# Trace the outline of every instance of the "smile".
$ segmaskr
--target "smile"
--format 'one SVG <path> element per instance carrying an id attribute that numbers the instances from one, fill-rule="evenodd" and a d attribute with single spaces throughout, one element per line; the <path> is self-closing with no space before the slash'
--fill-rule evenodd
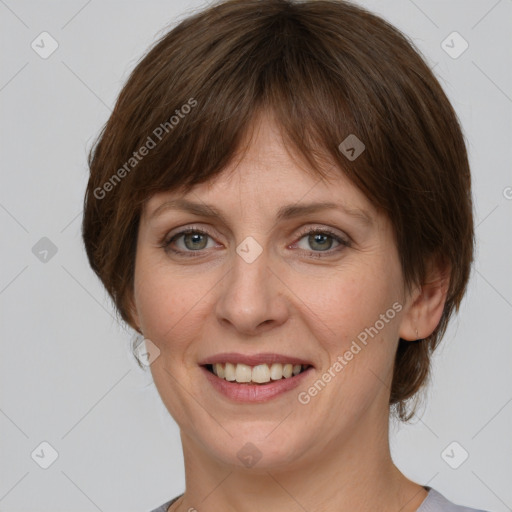
<path id="1" fill-rule="evenodd" d="M 263 384 L 278 380 L 287 379 L 297 375 L 308 369 L 311 365 L 304 365 L 288 363 L 283 363 L 262 364 L 251 366 L 241 363 L 235 364 L 228 362 L 224 363 L 207 364 L 206 368 L 216 376 L 227 381 L 242 384 Z"/>
<path id="2" fill-rule="evenodd" d="M 228 364 L 216 363 L 216 365 L 206 365 L 200 366 L 201 371 L 216 392 L 222 397 L 238 403 L 260 403 L 269 401 L 287 393 L 302 384 L 314 370 L 313 366 L 301 365 L 299 373 L 293 374 L 293 365 L 279 364 L 272 369 L 274 362 L 270 367 L 266 364 L 244 369 L 247 365 L 239 364 L 231 368 Z M 268 381 L 260 382 L 253 382 L 253 372 L 256 369 L 256 379 L 263 379 L 265 372 L 269 372 L 270 376 Z M 213 368 L 218 365 L 224 370 L 224 376 L 216 375 Z M 273 381 L 272 371 L 277 378 L 278 370 L 282 376 Z M 249 370 L 251 374 L 250 380 L 242 380 L 247 378 Z M 267 369 L 257 369 L 262 366 L 266 365 Z M 241 382 L 237 379 L 237 371 L 240 376 Z M 232 380 L 227 380 L 226 375 Z M 258 377 L 260 371 L 262 376 Z M 219 371 L 217 366 L 215 371 Z M 226 365 L 228 369 L 226 374 Z M 233 380 L 233 372 L 235 377 Z"/>

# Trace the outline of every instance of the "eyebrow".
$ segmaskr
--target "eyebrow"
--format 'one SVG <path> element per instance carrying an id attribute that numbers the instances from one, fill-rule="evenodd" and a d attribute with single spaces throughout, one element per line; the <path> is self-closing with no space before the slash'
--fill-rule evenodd
<path id="1" fill-rule="evenodd" d="M 358 208 L 348 208 L 340 203 L 326 202 L 317 202 L 306 204 L 292 204 L 283 206 L 277 211 L 276 220 L 281 221 L 317 213 L 324 210 L 340 210 L 355 219 L 360 221 L 366 225 L 372 225 L 373 221 L 371 215 L 365 210 Z M 220 219 L 224 224 L 228 224 L 227 220 L 221 212 L 213 205 L 204 203 L 198 203 L 181 198 L 166 201 L 158 206 L 149 216 L 149 220 L 153 220 L 166 211 L 171 209 L 178 210 L 182 210 L 198 216 Z"/>

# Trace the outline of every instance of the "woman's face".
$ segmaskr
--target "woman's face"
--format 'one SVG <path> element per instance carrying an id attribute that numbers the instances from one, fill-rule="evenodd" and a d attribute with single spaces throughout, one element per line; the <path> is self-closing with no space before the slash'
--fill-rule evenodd
<path id="1" fill-rule="evenodd" d="M 265 468 L 305 463 L 351 442 L 359 451 L 371 448 L 387 427 L 389 391 L 397 343 L 406 322 L 408 304 L 402 294 L 402 274 L 390 224 L 340 172 L 329 184 L 305 173 L 282 147 L 277 129 L 267 118 L 260 126 L 242 162 L 208 183 L 199 185 L 189 194 L 159 193 L 150 199 L 141 218 L 137 247 L 134 294 L 134 320 L 144 334 L 161 352 L 151 365 L 154 382 L 165 405 L 178 424 L 187 447 L 216 462 Z M 236 363 L 237 357 L 276 354 L 274 362 L 301 361 L 312 366 L 307 372 L 278 381 L 292 387 L 286 390 L 271 383 L 266 385 L 229 382 L 209 372 L 202 364 L 221 353 L 236 353 L 240 356 L 220 356 L 222 362 Z M 168 206 L 155 213 L 166 201 L 185 198 L 203 208 L 207 203 L 220 212 L 221 216 L 209 216 Z M 312 203 L 332 202 L 340 207 L 301 211 Z M 242 381 L 247 375 L 247 367 L 242 366 L 234 372 Z M 186 230 L 200 229 L 207 233 L 178 234 Z M 256 374 L 268 379 L 265 368 L 260 366 Z M 277 216 L 286 207 L 294 215 Z"/>

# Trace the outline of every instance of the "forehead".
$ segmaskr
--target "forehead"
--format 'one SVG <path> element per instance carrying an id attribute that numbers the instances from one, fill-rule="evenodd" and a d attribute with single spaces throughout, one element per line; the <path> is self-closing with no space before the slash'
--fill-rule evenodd
<path id="1" fill-rule="evenodd" d="M 365 210 L 370 217 L 376 215 L 376 211 L 366 197 L 347 177 L 338 165 L 326 158 L 315 157 L 326 176 L 326 179 L 316 173 L 302 157 L 285 145 L 280 129 L 269 114 L 264 113 L 256 117 L 240 145 L 231 162 L 222 172 L 211 179 L 196 185 L 186 194 L 179 190 L 158 192 L 147 201 L 144 213 L 149 217 L 166 202 L 180 200 L 183 206 L 187 201 L 213 203 L 224 206 L 229 209 L 231 204 L 239 206 L 241 200 L 245 207 L 256 206 L 266 206 L 282 213 L 284 205 L 318 202 L 340 203 L 346 210 Z"/>

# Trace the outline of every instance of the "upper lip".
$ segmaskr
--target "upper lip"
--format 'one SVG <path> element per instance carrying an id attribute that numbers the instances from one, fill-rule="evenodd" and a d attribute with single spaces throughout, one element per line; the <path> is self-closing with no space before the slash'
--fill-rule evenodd
<path id="1" fill-rule="evenodd" d="M 297 357 L 274 353 L 261 353 L 251 355 L 231 352 L 229 353 L 219 353 L 206 358 L 199 363 L 202 366 L 210 364 L 220 363 L 245 364 L 251 366 L 255 366 L 261 364 L 265 364 L 279 363 L 283 364 L 290 363 L 296 365 L 304 365 L 313 366 L 311 362 L 305 360 Z"/>

